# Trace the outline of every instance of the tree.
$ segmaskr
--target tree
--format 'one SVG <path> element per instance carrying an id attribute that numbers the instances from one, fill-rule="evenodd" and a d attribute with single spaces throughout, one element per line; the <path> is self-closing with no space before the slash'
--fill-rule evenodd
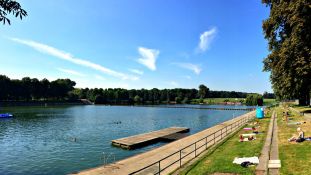
<path id="1" fill-rule="evenodd" d="M 141 101 L 141 97 L 137 95 L 134 97 L 134 102 L 136 103 L 140 103 Z"/>
<path id="2" fill-rule="evenodd" d="M 271 71 L 270 78 L 276 96 L 277 96 L 281 99 L 287 99 L 298 98 L 300 105 L 310 105 L 311 79 L 311 4 L 311 0 L 294 0 L 296 1 L 285 0 L 281 1 L 277 0 L 262 0 L 262 3 L 266 4 L 270 9 L 270 17 L 263 22 L 263 28 L 265 37 L 268 41 L 270 54 L 264 59 L 264 71 Z"/>
<path id="3" fill-rule="evenodd" d="M 276 98 L 274 97 L 276 96 L 272 93 L 269 93 L 265 91 L 263 95 L 263 98 L 272 99 Z"/>
<path id="4" fill-rule="evenodd" d="M 7 99 L 8 97 L 8 96 L 10 89 L 10 81 L 11 81 L 7 76 L 1 75 L 0 76 L 0 100 L 3 99 Z"/>
<path id="5" fill-rule="evenodd" d="M 7 18 L 8 13 L 9 14 L 13 14 L 15 17 L 19 17 L 21 19 L 26 16 L 27 16 L 27 12 L 23 9 L 22 9 L 21 5 L 17 2 L 13 0 L 0 0 L 0 22 L 2 21 L 4 26 L 6 23 L 6 21 L 9 25 L 11 24 L 10 19 Z"/>
<path id="6" fill-rule="evenodd" d="M 246 105 L 253 106 L 257 106 L 255 105 L 262 106 L 263 104 L 263 99 L 262 95 L 256 94 L 248 94 L 246 98 Z"/>
<path id="7" fill-rule="evenodd" d="M 209 87 L 208 89 L 205 85 L 201 84 L 199 87 L 199 93 L 198 91 L 200 98 L 205 98 L 207 95 L 209 91 Z"/>
<path id="8" fill-rule="evenodd" d="M 177 104 L 180 104 L 182 101 L 182 97 L 178 97 L 180 96 L 176 97 L 175 96 L 175 100 Z"/>

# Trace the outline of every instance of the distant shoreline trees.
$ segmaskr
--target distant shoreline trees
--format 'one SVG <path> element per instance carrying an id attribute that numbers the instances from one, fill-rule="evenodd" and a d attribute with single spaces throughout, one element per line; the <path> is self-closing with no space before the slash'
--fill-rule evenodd
<path id="1" fill-rule="evenodd" d="M 145 89 L 135 89 L 109 88 L 105 89 L 99 88 L 95 88 L 91 89 L 87 88 L 73 88 L 77 84 L 69 79 L 58 79 L 54 81 L 50 81 L 46 79 L 39 80 L 35 78 L 24 77 L 21 80 L 11 79 L 4 75 L 0 75 L 0 101 L 72 101 L 80 99 L 87 99 L 97 104 L 125 105 L 142 104 L 158 104 L 181 103 L 188 104 L 186 103 L 191 103 L 192 100 L 199 99 L 203 102 L 203 98 L 246 98 L 249 93 L 230 91 L 210 91 L 209 88 L 204 85 L 199 85 L 199 90 L 195 89 L 184 89 L 180 88 L 170 89 L 160 89 L 154 88 L 149 90 Z M 265 93 L 265 96 L 270 97 L 274 97 L 273 94 Z"/>
<path id="2" fill-rule="evenodd" d="M 58 79 L 54 81 L 50 81 L 46 79 L 39 80 L 35 78 L 31 78 L 27 77 L 20 79 L 22 80 L 12 79 L 12 80 L 6 76 L 0 74 L 0 100 L 5 101 L 3 100 L 12 101 L 25 101 L 40 100 L 44 101 L 53 100 L 67 100 L 73 98 L 71 91 L 74 90 L 75 82 L 68 79 Z"/>

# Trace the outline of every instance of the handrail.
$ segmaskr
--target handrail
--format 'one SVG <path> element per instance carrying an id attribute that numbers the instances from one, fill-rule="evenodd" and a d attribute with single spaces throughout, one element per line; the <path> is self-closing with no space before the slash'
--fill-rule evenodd
<path id="1" fill-rule="evenodd" d="M 154 173 L 154 175 L 159 175 L 165 170 L 175 164 L 179 162 L 179 167 L 183 166 L 182 165 L 182 159 L 183 159 L 193 153 L 195 153 L 195 154 L 194 158 L 201 154 L 203 151 L 199 152 L 199 154 L 197 154 L 197 150 L 202 148 L 204 145 L 206 151 L 210 146 L 214 145 L 218 142 L 225 138 L 228 132 L 228 127 L 230 127 L 230 132 L 234 130 L 234 131 L 244 124 L 249 121 L 252 117 L 248 115 L 249 116 L 247 116 L 236 121 L 235 122 L 225 126 L 202 138 L 186 146 L 155 162 L 138 170 L 131 173 L 128 175 L 132 175 L 143 171 L 153 166 L 158 165 L 158 172 Z M 168 165 L 164 167 L 161 167 L 161 162 L 165 160 L 174 155 L 178 154 L 179 152 L 179 156 L 178 160 L 174 161 Z M 185 154 L 186 155 L 182 155 L 182 151 L 190 147 L 192 146 L 196 147 L 191 151 L 190 152 Z M 197 143 L 202 141 L 205 140 L 205 143 L 198 147 L 197 148 Z M 208 141 L 207 142 L 207 138 L 211 137 L 212 136 L 214 137 Z M 211 141 L 213 141 L 212 145 L 207 146 Z M 215 134 L 219 132 L 221 132 L 222 133 L 217 135 Z M 225 134 L 225 137 L 223 137 L 223 134 Z M 224 133 L 223 130 L 226 129 Z M 220 138 L 220 139 L 217 138 L 221 137 Z"/>

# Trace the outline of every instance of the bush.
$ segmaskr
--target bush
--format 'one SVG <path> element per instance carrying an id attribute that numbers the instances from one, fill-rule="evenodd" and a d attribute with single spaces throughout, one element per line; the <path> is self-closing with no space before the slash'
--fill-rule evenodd
<path id="1" fill-rule="evenodd" d="M 176 97 L 175 100 L 177 104 L 180 104 L 182 102 L 182 98 L 180 97 Z"/>
<path id="2" fill-rule="evenodd" d="M 255 106 L 259 105 L 257 106 L 262 106 L 263 104 L 263 99 L 262 95 L 258 94 L 248 94 L 246 98 L 246 105 L 251 106 Z"/>

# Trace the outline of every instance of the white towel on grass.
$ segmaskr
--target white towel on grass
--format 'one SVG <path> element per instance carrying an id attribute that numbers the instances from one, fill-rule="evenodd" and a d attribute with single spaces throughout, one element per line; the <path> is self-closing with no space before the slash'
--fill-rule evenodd
<path id="1" fill-rule="evenodd" d="M 257 157 L 248 157 L 238 158 L 236 157 L 233 162 L 233 163 L 237 164 L 241 164 L 242 162 L 246 162 L 246 161 L 250 162 L 254 164 L 259 164 L 259 158 Z"/>

